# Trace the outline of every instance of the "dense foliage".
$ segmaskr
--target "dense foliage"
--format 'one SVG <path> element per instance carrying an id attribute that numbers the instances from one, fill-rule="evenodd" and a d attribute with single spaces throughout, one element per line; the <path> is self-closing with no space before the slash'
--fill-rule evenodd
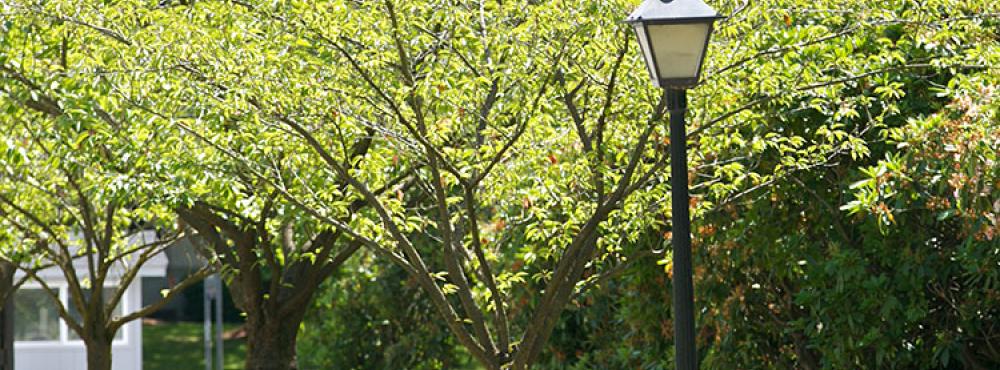
<path id="1" fill-rule="evenodd" d="M 344 271 L 350 275 L 331 279 L 323 292 L 317 296 L 302 331 L 298 349 L 300 366 L 305 369 L 412 369 L 419 370 L 472 368 L 467 355 L 462 354 L 448 334 L 446 326 L 437 319 L 433 310 L 413 280 L 400 267 L 365 257 L 356 271 Z"/>
<path id="2" fill-rule="evenodd" d="M 248 368 L 296 368 L 296 335 L 302 366 L 349 368 L 455 368 L 471 361 L 485 368 L 671 368 L 670 225 L 669 147 L 686 144 L 690 154 L 699 352 L 706 368 L 991 368 L 1000 363 L 998 321 L 1000 265 L 997 84 L 1000 61 L 999 7 L 992 0 L 784 0 L 709 2 L 728 17 L 717 24 L 700 86 L 690 91 L 689 143 L 670 143 L 661 91 L 651 86 L 632 33 L 620 22 L 637 1 L 138 1 L 0 1 L 0 101 L 3 129 L 0 195 L 27 200 L 46 218 L 63 221 L 62 189 L 92 197 L 107 210 L 128 209 L 107 222 L 121 229 L 127 219 L 157 219 L 162 227 L 196 233 L 248 318 Z M 22 256 L 29 234 L 4 238 L 5 256 Z M 61 179 L 62 173 L 88 181 L 81 189 Z"/>

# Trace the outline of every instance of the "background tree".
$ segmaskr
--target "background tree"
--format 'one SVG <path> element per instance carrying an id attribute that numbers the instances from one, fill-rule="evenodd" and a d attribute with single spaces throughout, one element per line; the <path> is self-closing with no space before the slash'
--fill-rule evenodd
<path id="1" fill-rule="evenodd" d="M 6 13 L 0 58 L 0 98 L 4 136 L 0 169 L 0 217 L 19 234 L 19 242 L 34 248 L 31 256 L 20 264 L 21 270 L 38 282 L 51 299 L 64 323 L 86 344 L 88 369 L 106 370 L 111 368 L 111 344 L 118 330 L 126 323 L 149 314 L 210 272 L 207 268 L 198 271 L 166 291 L 162 301 L 122 315 L 117 309 L 126 290 L 135 280 L 144 263 L 163 251 L 179 234 L 170 223 L 166 209 L 150 194 L 152 173 L 159 164 L 146 154 L 158 134 L 147 126 L 131 124 L 136 115 L 111 96 L 111 88 L 102 77 L 102 63 L 113 61 L 116 46 L 123 43 L 118 34 L 84 20 L 50 13 L 51 9 L 4 4 Z M 59 291 L 34 275 L 38 265 L 57 266 L 67 281 L 70 305 L 62 304 Z M 136 231 L 154 227 L 161 230 L 156 241 L 134 237 Z M 85 269 L 78 269 L 73 261 L 85 261 Z M 87 49 L 103 47 L 101 53 L 92 53 Z"/>
<path id="2" fill-rule="evenodd" d="M 296 146 L 286 142 L 284 137 L 267 132 L 266 127 L 252 125 L 258 118 L 251 114 L 240 114 L 234 117 L 215 105 L 205 106 L 200 97 L 180 98 L 197 90 L 163 88 L 164 96 L 148 92 L 127 96 L 134 105 L 172 123 L 164 127 L 173 133 L 175 139 L 170 150 L 161 154 L 170 159 L 173 173 L 178 175 L 171 197 L 176 201 L 174 211 L 196 231 L 216 264 L 226 271 L 227 282 L 237 307 L 245 313 L 248 346 L 247 369 L 297 369 L 296 352 L 297 336 L 303 319 L 319 286 L 337 271 L 360 247 L 361 243 L 342 231 L 327 226 L 283 196 L 282 191 L 325 180 L 326 173 L 311 173 L 314 159 L 302 154 L 305 146 Z M 194 66 L 184 65 L 179 76 L 171 76 L 151 83 L 178 83 L 172 78 L 193 79 L 223 93 L 229 88 L 209 78 Z M 350 145 L 351 151 L 344 159 L 345 165 L 356 166 L 369 159 L 368 146 L 353 142 L 354 137 L 345 137 L 340 145 Z M 329 199 L 342 204 L 345 222 L 365 205 L 342 194 L 332 194 Z M 406 190 L 405 176 L 401 176 L 379 191 L 384 192 L 397 185 Z M 228 127 L 218 131 L 203 130 L 220 122 Z M 202 110 L 196 118 L 189 115 L 192 109 Z M 190 105 L 178 106 L 175 101 L 187 101 Z M 195 157 L 188 156 L 193 152 L 202 153 Z M 339 187 L 346 193 L 346 184 Z"/>
<path id="3" fill-rule="evenodd" d="M 221 208 L 212 207 L 209 203 L 198 201 L 194 205 L 176 210 L 181 218 L 198 231 L 197 235 L 216 258 L 215 263 L 226 269 L 227 282 L 236 306 L 245 313 L 248 351 L 246 369 L 294 369 L 298 367 L 296 359 L 296 341 L 303 318 L 317 289 L 328 278 L 358 249 L 360 243 L 343 241 L 339 233 L 299 220 L 308 218 L 285 206 L 272 203 L 262 208 L 260 218 L 252 218 Z"/>
<path id="4" fill-rule="evenodd" d="M 193 7 L 126 3 L 76 5 L 70 2 L 53 2 L 44 4 L 14 3 L 11 7 L 26 16 L 21 18 L 52 22 L 60 26 L 50 30 L 57 35 L 82 33 L 94 39 L 88 46 L 98 51 L 85 65 L 66 73 L 74 78 L 78 72 L 92 78 L 98 90 L 76 98 L 96 111 L 92 117 L 123 138 L 137 140 L 139 155 L 157 158 L 143 190 L 156 194 L 160 206 L 173 210 L 207 247 L 213 264 L 227 273 L 227 283 L 238 306 L 247 314 L 248 350 L 247 368 L 295 368 L 295 340 L 300 323 L 316 288 L 358 248 L 358 243 L 314 222 L 303 213 L 292 208 L 269 183 L 258 180 L 263 173 L 282 179 L 317 181 L 323 174 L 307 175 L 300 172 L 310 164 L 290 145 L 280 145 L 283 138 L 260 130 L 256 134 L 235 128 L 243 121 L 254 117 L 235 113 L 231 105 L 217 111 L 199 103 L 204 97 L 196 96 L 183 100 L 191 91 L 171 88 L 191 79 L 207 84 L 223 95 L 228 88 L 219 81 L 208 81 L 182 49 L 175 53 L 152 54 L 159 42 L 171 42 L 170 31 L 158 28 L 198 26 L 185 18 L 196 14 Z M 202 124 L 216 124 L 216 118 L 224 122 L 226 129 L 207 133 L 209 140 L 222 140 L 254 160 L 252 167 L 218 161 L 219 156 L 232 155 L 220 146 L 208 144 L 192 130 Z M 59 119 L 66 118 L 54 97 L 37 105 Z M 100 146 L 75 148 L 81 151 L 92 151 L 97 165 L 112 165 Z M 353 146 L 347 161 L 363 160 L 368 149 L 347 139 L 343 142 Z M 141 123 L 129 122 L 125 130 L 107 105 L 122 109 L 121 115 Z M 349 214 L 364 205 L 348 201 L 344 208 Z M 33 92 L 44 94 L 46 85 L 30 84 Z M 231 27 L 244 26 L 235 18 L 224 19 Z M 202 14 L 210 19 L 221 12 L 211 9 Z M 72 48 L 60 55 L 73 61 Z M 75 85 L 64 94 L 81 94 Z M 186 28 L 177 32 L 178 36 L 190 36 Z M 69 121 L 86 119 L 82 116 L 65 119 Z M 296 61 L 290 60 L 286 67 L 292 69 Z M 96 129 L 86 126 L 82 129 L 90 133 Z"/>

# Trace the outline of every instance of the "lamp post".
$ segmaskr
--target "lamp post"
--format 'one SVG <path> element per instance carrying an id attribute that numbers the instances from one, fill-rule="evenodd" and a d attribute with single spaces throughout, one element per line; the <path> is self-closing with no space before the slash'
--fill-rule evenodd
<path id="1" fill-rule="evenodd" d="M 698 83 L 705 54 L 714 22 L 720 18 L 717 12 L 700 0 L 645 0 L 625 21 L 633 26 L 653 83 L 666 90 L 667 107 L 670 115 L 672 207 L 673 285 L 675 360 L 676 370 L 693 370 L 697 368 L 697 360 L 694 330 L 694 311 L 691 257 L 690 222 L 686 148 L 685 115 L 687 103 L 686 90 Z"/>

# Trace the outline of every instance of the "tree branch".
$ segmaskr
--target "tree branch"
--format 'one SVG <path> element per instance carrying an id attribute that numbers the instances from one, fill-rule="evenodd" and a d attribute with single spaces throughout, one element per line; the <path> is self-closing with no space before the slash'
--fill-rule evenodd
<path id="1" fill-rule="evenodd" d="M 214 268 L 208 264 L 189 276 L 173 287 L 168 292 L 160 301 L 142 308 L 120 318 L 110 320 L 109 325 L 109 331 L 117 331 L 120 327 L 126 323 L 153 313 L 157 311 L 168 303 L 174 298 L 183 292 L 188 287 L 202 280 L 214 272 Z"/>

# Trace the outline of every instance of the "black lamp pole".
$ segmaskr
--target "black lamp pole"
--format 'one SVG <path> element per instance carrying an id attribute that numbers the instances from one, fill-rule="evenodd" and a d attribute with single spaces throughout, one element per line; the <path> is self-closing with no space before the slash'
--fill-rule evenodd
<path id="1" fill-rule="evenodd" d="M 652 80 L 656 85 L 665 89 L 667 107 L 670 115 L 672 219 L 673 306 L 675 361 L 676 370 L 694 370 L 698 368 L 695 328 L 690 215 L 689 204 L 685 114 L 687 110 L 686 89 L 697 85 L 715 21 L 721 18 L 717 12 L 701 0 L 644 0 L 625 21 L 633 27 Z"/>
<path id="2" fill-rule="evenodd" d="M 673 273 L 672 277 L 673 291 L 675 358 L 677 370 L 693 370 L 697 368 L 696 355 L 693 295 L 691 238 L 689 204 L 685 114 L 687 106 L 686 89 L 666 88 L 667 106 L 669 111 L 671 148 L 671 168 Z"/>

